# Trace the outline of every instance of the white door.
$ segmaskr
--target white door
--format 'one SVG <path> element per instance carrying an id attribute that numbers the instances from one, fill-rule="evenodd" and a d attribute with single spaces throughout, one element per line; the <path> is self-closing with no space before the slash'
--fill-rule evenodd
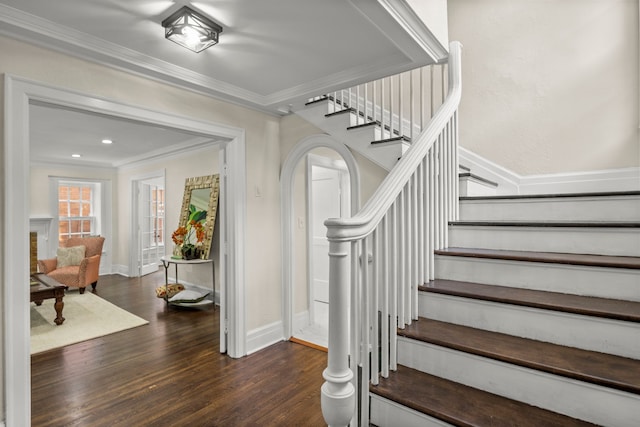
<path id="1" fill-rule="evenodd" d="M 311 280 L 310 293 L 310 319 L 312 324 L 328 329 L 329 285 L 329 243 L 326 237 L 327 230 L 323 222 L 328 218 L 335 218 L 347 216 L 348 206 L 347 175 L 346 171 L 332 167 L 311 165 L 311 181 L 309 198 L 310 202 L 310 228 L 311 238 L 310 276 Z"/>
<path id="2" fill-rule="evenodd" d="M 164 189 L 162 185 L 153 181 L 140 181 L 139 186 L 139 243 L 138 248 L 140 249 L 139 260 L 140 276 L 145 275 L 157 271 L 159 264 L 160 257 L 164 255 L 164 212 L 165 208 Z"/>

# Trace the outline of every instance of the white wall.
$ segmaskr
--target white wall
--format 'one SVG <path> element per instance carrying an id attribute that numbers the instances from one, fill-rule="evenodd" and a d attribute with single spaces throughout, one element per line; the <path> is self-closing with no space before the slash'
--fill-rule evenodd
<path id="1" fill-rule="evenodd" d="M 638 167 L 640 163 L 638 124 L 639 111 L 638 106 L 638 0 L 482 0 L 448 0 L 449 39 L 461 41 L 463 45 L 463 92 L 460 113 L 460 138 L 462 146 L 520 175 L 545 174 Z"/>
<path id="2" fill-rule="evenodd" d="M 447 15 L 447 0 L 407 0 L 407 2 L 443 46 L 448 50 L 449 41 L 449 37 Z"/>

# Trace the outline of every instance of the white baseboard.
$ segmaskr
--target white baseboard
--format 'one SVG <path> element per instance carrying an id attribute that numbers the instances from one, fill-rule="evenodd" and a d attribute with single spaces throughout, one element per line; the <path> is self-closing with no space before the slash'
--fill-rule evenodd
<path id="1" fill-rule="evenodd" d="M 269 324 L 252 330 L 247 333 L 247 355 L 254 353 L 276 343 L 285 340 L 283 333 L 283 325 L 281 320 Z"/>
<path id="2" fill-rule="evenodd" d="M 640 167 L 566 173 L 531 175 L 520 175 L 486 159 L 460 146 L 459 156 L 460 164 L 469 169 L 474 174 L 497 183 L 497 194 L 503 195 L 522 194 L 549 194 L 572 193 L 630 191 L 640 191 Z"/>
<path id="3" fill-rule="evenodd" d="M 543 194 L 566 193 L 601 192 L 624 191 L 636 191 L 640 190 L 640 167 L 632 168 L 617 169 L 583 172 L 523 176 L 519 185 L 520 194 Z"/>
<path id="4" fill-rule="evenodd" d="M 129 272 L 129 267 L 125 265 L 113 264 L 111 273 L 105 273 L 108 274 L 118 274 L 126 277 L 130 277 Z"/>

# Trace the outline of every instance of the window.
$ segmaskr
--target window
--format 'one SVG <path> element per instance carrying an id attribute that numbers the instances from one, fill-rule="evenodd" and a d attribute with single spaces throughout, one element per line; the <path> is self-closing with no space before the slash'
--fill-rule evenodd
<path id="1" fill-rule="evenodd" d="M 96 202 L 99 191 L 95 183 L 83 182 L 70 182 L 60 181 L 58 185 L 58 201 L 59 243 L 65 242 L 69 237 L 83 237 L 98 234 L 97 229 L 98 222 L 96 215 L 97 209 Z"/>

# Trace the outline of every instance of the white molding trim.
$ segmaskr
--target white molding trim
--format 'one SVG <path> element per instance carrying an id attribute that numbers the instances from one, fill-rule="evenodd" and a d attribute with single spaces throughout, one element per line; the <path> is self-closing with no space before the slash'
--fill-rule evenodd
<path id="1" fill-rule="evenodd" d="M 222 301 L 228 315 L 229 343 L 228 354 L 232 357 L 240 357 L 246 354 L 245 311 L 244 254 L 246 219 L 246 197 L 245 130 L 231 126 L 193 119 L 138 107 L 5 74 L 4 79 L 4 116 L 3 197 L 13 203 L 5 203 L 3 209 L 4 233 L 3 240 L 4 264 L 2 289 L 4 297 L 3 305 L 4 369 L 5 398 L 6 424 L 13 426 L 30 426 L 31 408 L 29 318 L 28 291 L 26 286 L 14 286 L 28 277 L 29 267 L 28 246 L 29 214 L 29 102 L 40 102 L 98 113 L 188 131 L 230 141 L 220 149 L 225 162 L 224 187 L 227 193 L 221 200 L 220 217 L 231 216 L 224 221 L 227 239 L 223 249 L 227 251 L 221 274 L 226 274 L 220 282 L 228 286 L 229 299 Z"/>
<path id="2" fill-rule="evenodd" d="M 261 350 L 274 344 L 286 340 L 282 333 L 283 329 L 282 321 L 277 321 L 249 331 L 247 335 L 247 354 L 251 354 Z"/>
<path id="3" fill-rule="evenodd" d="M 37 232 L 37 255 L 38 259 L 47 259 L 55 257 L 51 252 L 49 243 L 51 239 L 51 225 L 53 221 L 53 217 L 47 216 L 33 216 L 29 218 L 30 227 L 30 231 L 34 231 Z"/>
<path id="4" fill-rule="evenodd" d="M 126 277 L 131 277 L 129 274 L 129 270 L 128 266 L 121 264 L 115 264 L 113 265 L 112 266 L 112 273 L 110 274 L 117 274 Z"/>
<path id="5" fill-rule="evenodd" d="M 470 169 L 474 174 L 494 182 L 498 184 L 497 190 L 498 194 L 518 194 L 518 187 L 521 177 L 507 169 L 463 147 L 459 147 L 459 163 L 465 167 Z"/>
<path id="6" fill-rule="evenodd" d="M 346 163 L 349 174 L 351 197 L 351 209 L 352 215 L 358 211 L 360 206 L 360 175 L 357 162 L 347 147 L 326 134 L 316 134 L 304 138 L 298 142 L 288 155 L 283 165 L 280 178 L 281 200 L 281 235 L 282 253 L 281 264 L 283 285 L 282 320 L 283 336 L 287 339 L 292 336 L 293 314 L 293 291 L 294 265 L 290 261 L 293 257 L 294 236 L 293 187 L 295 176 L 295 170 L 299 162 L 311 151 L 316 148 L 328 148 L 337 152 Z"/>
<path id="7" fill-rule="evenodd" d="M 522 194 L 547 194 L 597 192 L 633 191 L 640 191 L 640 167 L 550 174 L 530 175 L 520 175 L 460 146 L 459 154 L 460 164 L 470 169 L 472 173 L 498 183 L 497 194 L 503 195 Z"/>
<path id="8" fill-rule="evenodd" d="M 640 191 L 640 167 L 627 168 L 578 172 L 522 176 L 519 186 L 520 194 L 563 193 L 596 192 L 625 191 Z"/>
<path id="9" fill-rule="evenodd" d="M 373 14 L 366 14 L 369 19 L 375 19 L 372 23 L 400 49 L 396 54 L 379 58 L 376 62 L 334 73 L 301 85 L 264 95 L 260 94 L 121 46 L 71 28 L 58 25 L 44 19 L 4 5 L 0 5 L 0 34 L 27 42 L 112 68 L 125 71 L 168 84 L 276 116 L 276 108 L 294 102 L 300 102 L 319 93 L 326 93 L 339 87 L 351 86 L 361 81 L 364 74 L 390 75 L 428 63 L 421 56 L 432 55 L 440 50 L 436 37 L 429 37 L 430 33 L 423 23 L 417 30 L 406 26 L 415 23 L 403 13 L 398 15 L 404 17 L 402 23 L 396 21 L 376 2 L 358 0 L 365 5 L 355 6 L 362 10 L 369 2 L 378 11 Z M 390 3 L 402 5 L 398 0 L 385 0 Z M 432 38 L 438 45 L 429 49 Z M 391 10 L 401 7 L 397 5 Z M 411 36 L 406 32 L 411 30 Z"/>

